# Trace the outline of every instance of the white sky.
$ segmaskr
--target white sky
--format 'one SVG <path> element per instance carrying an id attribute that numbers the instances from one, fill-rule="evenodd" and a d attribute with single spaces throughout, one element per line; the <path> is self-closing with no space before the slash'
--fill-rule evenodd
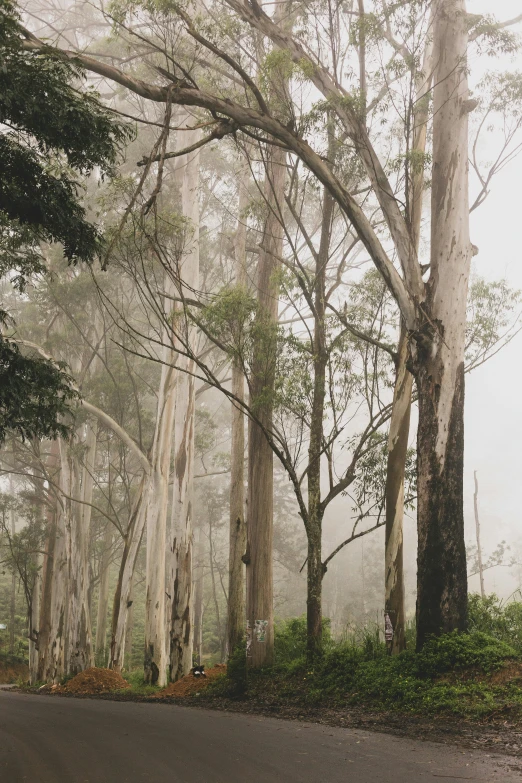
<path id="1" fill-rule="evenodd" d="M 467 376 L 466 406 L 465 507 L 468 540 L 474 536 L 473 495 L 473 471 L 477 470 L 480 484 L 479 497 L 483 547 L 491 552 L 502 539 L 522 542 L 522 333 L 514 341 L 486 364 Z M 471 240 L 480 248 L 474 264 L 477 273 L 491 280 L 505 277 L 511 286 L 522 289 L 522 154 L 494 179 L 491 193 L 484 205 L 472 213 Z M 492 8 L 491 0 L 469 0 L 468 9 L 471 13 L 494 13 L 497 19 L 506 20 L 517 16 L 522 10 L 520 0 L 497 0 Z M 486 591 L 496 590 L 506 596 L 519 582 L 507 578 L 506 569 L 493 569 L 486 573 Z M 514 58 L 503 57 L 501 63 L 485 58 L 487 68 L 522 72 L 522 57 L 520 53 Z M 471 61 L 472 80 L 477 69 Z M 522 23 L 514 29 L 522 31 Z"/>

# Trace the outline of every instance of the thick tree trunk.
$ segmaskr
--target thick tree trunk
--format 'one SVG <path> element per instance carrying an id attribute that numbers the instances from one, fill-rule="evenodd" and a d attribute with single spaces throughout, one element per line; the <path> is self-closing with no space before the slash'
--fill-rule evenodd
<path id="1" fill-rule="evenodd" d="M 256 316 L 257 338 L 254 350 L 250 391 L 250 403 L 261 425 L 251 420 L 249 424 L 247 530 L 246 574 L 247 594 L 247 653 L 249 666 L 256 668 L 272 663 L 274 634 L 273 621 L 273 453 L 261 427 L 270 432 L 272 428 L 272 396 L 274 387 L 278 308 L 278 276 L 283 248 L 283 231 L 277 216 L 284 197 L 286 152 L 274 146 L 270 152 L 265 181 L 265 197 L 269 210 L 265 225 L 258 265 L 257 293 L 258 299 L 258 311 Z"/>
<path id="2" fill-rule="evenodd" d="M 41 553 L 35 553 L 33 562 L 36 572 L 31 593 L 31 599 L 29 615 L 29 661 L 30 683 L 33 684 L 37 682 L 38 666 L 38 659 L 39 639 L 38 632 L 40 621 L 40 609 L 42 593 L 42 571 L 43 557 Z"/>
<path id="3" fill-rule="evenodd" d="M 468 114 L 469 110 L 466 66 L 467 33 L 465 3 L 461 0 L 441 0 L 437 8 L 434 27 L 435 71 L 434 75 L 431 264 L 427 300 L 422 304 L 427 317 L 421 334 L 417 336 L 416 376 L 419 400 L 418 459 L 418 530 L 419 536 L 417 590 L 417 646 L 421 647 L 429 635 L 467 628 L 467 581 L 463 510 L 464 408 L 464 358 L 467 296 L 471 255 L 469 231 L 468 180 Z"/>
<path id="4" fill-rule="evenodd" d="M 244 484 L 245 478 L 245 416 L 243 410 L 233 402 L 231 408 L 231 458 L 229 532 L 229 565 L 227 635 L 228 655 L 231 655 L 244 637 L 245 625 L 245 571 L 242 558 L 246 549 L 245 490 Z M 239 184 L 238 223 L 234 249 L 235 253 L 236 287 L 246 292 L 246 219 L 244 214 L 249 202 L 248 188 L 249 170 L 245 167 L 241 175 Z M 232 392 L 238 400 L 245 401 L 245 379 L 240 359 L 235 358 L 232 365 Z"/>
<path id="5" fill-rule="evenodd" d="M 103 539 L 103 550 L 101 559 L 97 615 L 95 646 L 96 658 L 103 661 L 105 666 L 107 647 L 107 623 L 109 591 L 109 576 L 113 534 L 113 529 L 110 521 L 106 527 Z"/>
<path id="6" fill-rule="evenodd" d="M 152 470 L 146 491 L 147 545 L 146 570 L 145 634 L 144 680 L 147 684 L 166 685 L 167 664 L 165 625 L 165 560 L 169 481 L 175 402 L 174 394 L 175 386 L 175 369 L 164 364 L 162 368 L 162 374 L 152 461 Z M 165 348 L 166 360 L 170 362 L 172 354 L 171 349 Z"/>
<path id="7" fill-rule="evenodd" d="M 57 502 L 53 494 L 49 493 L 46 508 L 46 537 L 42 569 L 42 584 L 38 631 L 38 656 L 35 682 L 41 682 L 46 678 L 47 662 L 49 647 L 51 624 L 51 611 L 54 558 L 56 538 L 56 526 Z M 58 464 L 59 452 L 58 441 L 52 441 L 47 468 L 53 481 L 57 479 L 56 473 Z M 53 501 L 52 507 L 50 503 L 51 497 Z"/>
<path id="8" fill-rule="evenodd" d="M 68 583 L 68 654 L 68 673 L 76 674 L 93 665 L 92 635 L 89 599 L 90 570 L 89 565 L 90 526 L 92 506 L 93 479 L 97 442 L 97 423 L 87 426 L 85 445 L 84 463 L 81 469 L 74 451 L 74 442 L 62 452 L 62 474 L 69 470 L 71 491 L 66 493 L 80 502 L 64 497 L 64 503 L 69 512 L 67 516 L 66 532 L 67 554 L 69 572 Z"/>
<path id="9" fill-rule="evenodd" d="M 194 361 L 188 357 L 178 356 L 177 387 L 174 441 L 175 452 L 171 528 L 171 556 L 173 577 L 168 583 L 168 591 L 172 596 L 170 624 L 170 660 L 169 669 L 170 679 L 174 681 L 187 674 L 192 669 L 194 606 L 192 567 L 193 550 L 193 503 L 195 396 Z M 179 160 L 183 163 L 182 200 L 182 213 L 188 224 L 185 244 L 179 266 L 180 285 L 183 295 L 189 296 L 199 285 L 199 187 L 200 155 L 197 151 Z M 182 341 L 196 351 L 195 331 L 186 318 L 180 316 L 178 328 L 182 331 Z M 181 133 L 183 145 L 190 146 L 200 139 L 200 130 Z"/>
<path id="10" fill-rule="evenodd" d="M 49 638 L 43 671 L 43 681 L 58 683 L 66 672 L 67 605 L 68 599 L 68 568 L 66 542 L 66 519 L 67 509 L 65 499 L 59 496 L 57 502 L 55 520 L 55 531 L 50 591 L 50 611 Z M 67 446 L 59 440 L 57 458 L 60 459 L 59 488 L 64 494 L 71 495 L 70 478 L 66 460 L 60 460 L 61 453 Z"/>

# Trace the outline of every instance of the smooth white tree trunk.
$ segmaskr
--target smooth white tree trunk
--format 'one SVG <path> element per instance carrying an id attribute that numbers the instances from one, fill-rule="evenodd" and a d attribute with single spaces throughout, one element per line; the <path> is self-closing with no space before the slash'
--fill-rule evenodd
<path id="1" fill-rule="evenodd" d="M 97 614 L 95 647 L 96 657 L 105 657 L 107 642 L 107 621 L 108 611 L 109 589 L 110 564 L 113 536 L 113 529 L 110 521 L 106 527 L 103 538 L 103 550 L 101 559 Z"/>
<path id="2" fill-rule="evenodd" d="M 188 673 L 192 666 L 194 627 L 194 603 L 192 565 L 193 553 L 193 488 L 194 466 L 195 402 L 194 361 L 190 358 L 178 355 L 177 362 L 177 388 L 175 418 L 173 486 L 171 520 L 171 537 L 169 557 L 170 573 L 167 590 L 172 600 L 170 619 L 170 680 L 176 680 Z M 200 157 L 199 150 L 179 159 L 183 174 L 181 189 L 181 199 L 182 213 L 187 223 L 183 252 L 179 262 L 179 287 L 181 295 L 189 297 L 199 287 L 199 187 Z M 196 350 L 196 332 L 185 317 L 181 308 L 177 323 L 178 339 L 192 350 Z M 197 129 L 180 133 L 182 146 L 190 146 L 199 140 L 201 132 Z M 194 122 L 187 115 L 185 121 L 188 126 Z"/>

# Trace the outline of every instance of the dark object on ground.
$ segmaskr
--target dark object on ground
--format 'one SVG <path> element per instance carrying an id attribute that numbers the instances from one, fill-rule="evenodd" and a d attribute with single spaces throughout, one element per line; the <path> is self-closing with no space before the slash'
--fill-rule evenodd
<path id="1" fill-rule="evenodd" d="M 196 677 L 202 676 L 206 677 L 205 669 L 205 665 L 197 665 L 192 669 L 191 674 Z"/>

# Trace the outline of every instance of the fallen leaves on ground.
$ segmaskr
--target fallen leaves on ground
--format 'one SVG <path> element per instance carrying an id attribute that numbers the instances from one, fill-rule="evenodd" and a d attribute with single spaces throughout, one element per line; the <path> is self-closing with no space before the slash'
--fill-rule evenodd
<path id="1" fill-rule="evenodd" d="M 80 673 L 67 682 L 60 690 L 65 693 L 78 694 L 95 694 L 106 693 L 122 689 L 126 689 L 130 687 L 129 683 L 116 671 L 104 668 L 91 667 Z"/>
<path id="2" fill-rule="evenodd" d="M 169 685 L 164 689 L 155 694 L 153 698 L 157 699 L 176 698 L 183 698 L 194 694 L 203 690 L 214 680 L 221 675 L 226 673 L 226 664 L 218 664 L 204 672 L 206 676 L 196 676 L 190 674 Z"/>

